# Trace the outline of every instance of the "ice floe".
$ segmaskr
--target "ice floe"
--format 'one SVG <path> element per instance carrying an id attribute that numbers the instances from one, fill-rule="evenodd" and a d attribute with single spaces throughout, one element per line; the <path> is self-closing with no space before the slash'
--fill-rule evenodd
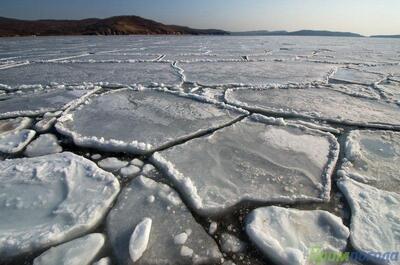
<path id="1" fill-rule="evenodd" d="M 196 212 L 203 215 L 220 214 L 239 203 L 247 201 L 270 202 L 329 201 L 330 191 L 330 177 L 338 155 L 338 143 L 333 135 L 298 125 L 286 125 L 282 119 L 269 118 L 259 115 L 253 115 L 240 122 L 219 130 L 208 136 L 201 137 L 163 151 L 155 153 L 152 157 L 152 161 L 163 170 L 187 199 Z"/>
<path id="2" fill-rule="evenodd" d="M 127 166 L 130 163 L 126 161 L 123 161 L 115 157 L 109 157 L 98 161 L 98 166 L 107 171 L 116 172 L 122 168 Z"/>
<path id="3" fill-rule="evenodd" d="M 113 175 L 100 169 L 92 162 L 84 158 L 71 153 L 63 153 L 32 158 L 14 159 L 0 162 L 0 222 L 0 257 L 8 258 L 34 251 L 40 250 L 50 246 L 64 242 L 89 231 L 99 224 L 119 191 L 119 183 Z"/>
<path id="4" fill-rule="evenodd" d="M 107 94 L 89 99 L 88 103 L 61 117 L 56 125 L 57 131 L 73 138 L 74 142 L 79 146 L 96 148 L 108 151 L 113 151 L 137 153 L 148 153 L 171 145 L 228 124 L 242 117 L 246 112 L 218 103 L 207 100 L 194 95 L 190 97 L 185 94 L 157 89 L 145 89 L 139 90 L 124 89 L 117 91 L 113 91 Z"/>
<path id="5" fill-rule="evenodd" d="M 112 265 L 111 260 L 109 257 L 105 257 L 92 264 L 93 265 Z"/>
<path id="6" fill-rule="evenodd" d="M 56 136 L 52 134 L 43 134 L 29 144 L 24 152 L 24 155 L 31 157 L 40 156 L 58 153 L 62 152 L 62 147 L 58 144 L 58 140 Z"/>
<path id="7" fill-rule="evenodd" d="M 265 114 L 270 114 L 279 115 L 287 117 L 297 117 L 308 118 L 351 125 L 355 125 L 384 128 L 400 128 L 400 107 L 397 105 L 370 99 L 351 96 L 331 89 L 322 88 L 286 89 L 271 89 L 228 89 L 225 94 L 225 98 L 228 103 L 244 108 L 248 110 Z"/>
<path id="8" fill-rule="evenodd" d="M 40 133 L 46 132 L 51 129 L 54 125 L 56 123 L 57 119 L 56 117 L 44 117 L 44 118 L 36 123 L 34 127 L 35 130 Z"/>
<path id="9" fill-rule="evenodd" d="M 399 187 L 400 183 L 400 133 L 391 131 L 381 131 L 355 130 L 348 133 L 345 145 L 345 156 L 341 168 L 348 176 L 356 180 L 373 186 L 380 189 L 400 193 Z"/>
<path id="10" fill-rule="evenodd" d="M 10 154 L 14 154 L 22 151 L 30 142 L 34 137 L 36 134 L 36 132 L 32 130 L 26 129 L 22 129 L 24 130 L 13 131 L 0 134 L 0 152 L 3 153 Z"/>
<path id="11" fill-rule="evenodd" d="M 49 111 L 56 111 L 64 109 L 68 107 L 71 103 L 76 103 L 78 99 L 93 92 L 94 91 L 82 89 L 57 89 L 38 93 L 24 95 L 12 97 L 6 100 L 0 101 L 0 118 L 16 117 L 21 116 L 33 116 L 43 114 Z"/>
<path id="12" fill-rule="evenodd" d="M 150 236 L 152 223 L 152 219 L 148 218 L 144 218 L 139 224 L 137 224 L 130 239 L 129 244 L 129 254 L 131 259 L 134 263 L 138 261 L 142 256 L 146 250 L 147 248 Z"/>
<path id="13" fill-rule="evenodd" d="M 22 85 L 48 85 L 54 83 L 66 85 L 77 85 L 86 83 L 99 84 L 126 85 L 137 84 L 150 85 L 152 82 L 163 83 L 170 86 L 180 83 L 180 78 L 175 73 L 169 63 L 71 63 L 67 62 L 65 63 L 50 63 L 30 64 L 14 68 L 4 69 L 0 71 L 0 82 L 13 88 L 17 88 Z"/>
<path id="14" fill-rule="evenodd" d="M 90 265 L 91 263 L 102 248 L 105 242 L 105 237 L 101 234 L 89 234 L 89 235 L 76 239 L 60 245 L 56 247 L 51 248 L 38 257 L 34 259 L 33 265 Z"/>
<path id="15" fill-rule="evenodd" d="M 271 61 L 267 62 L 231 62 L 183 63 L 179 65 L 183 68 L 187 81 L 196 82 L 204 86 L 216 86 L 221 85 L 244 84 L 259 86 L 264 86 L 270 84 L 279 84 L 283 85 L 291 83 L 303 84 L 316 82 L 319 83 L 326 83 L 329 77 L 335 69 L 332 65 L 319 63 L 299 62 L 292 61 L 288 62 L 280 62 Z"/>
<path id="16" fill-rule="evenodd" d="M 211 264 L 218 263 L 222 257 L 215 242 L 196 221 L 181 200 L 178 194 L 166 185 L 154 181 L 144 176 L 140 176 L 132 180 L 132 181 L 127 187 L 123 189 L 119 197 L 116 205 L 111 211 L 107 219 L 107 230 L 113 250 L 115 256 L 119 264 L 133 264 L 130 257 L 129 250 L 129 244 L 132 233 L 141 222 L 146 218 L 150 218 L 152 221 L 147 247 L 135 264 Z M 143 243 L 133 249 L 142 249 Z M 182 235 L 184 232 L 187 236 L 184 241 Z M 177 240 L 180 244 L 176 244 Z"/>
<path id="17" fill-rule="evenodd" d="M 314 263 L 309 259 L 309 255 L 313 248 L 317 247 L 323 250 L 337 252 L 342 251 L 346 248 L 349 235 L 349 230 L 342 222 L 340 218 L 326 211 L 315 210 L 309 211 L 282 208 L 282 207 L 271 206 L 257 209 L 252 211 L 246 218 L 246 224 L 245 229 L 250 239 L 264 255 L 277 264 L 305 265 Z"/>
<path id="18" fill-rule="evenodd" d="M 224 253 L 239 253 L 245 251 L 246 247 L 246 244 L 235 236 L 231 234 L 227 233 L 223 233 L 222 235 L 221 233 L 220 240 L 221 248 Z"/>
<path id="19" fill-rule="evenodd" d="M 377 83 L 385 79 L 385 76 L 380 74 L 362 71 L 357 69 L 347 68 L 339 68 L 336 72 L 331 78 L 330 76 L 330 81 L 359 84 L 364 85 L 371 85 L 375 83 Z"/>
<path id="20" fill-rule="evenodd" d="M 27 129 L 31 126 L 32 122 L 33 121 L 29 118 L 25 117 L 18 117 L 18 118 L 2 120 L 0 120 L 0 134 L 11 132 L 19 131 L 23 129 Z"/>
<path id="21" fill-rule="evenodd" d="M 346 177 L 338 181 L 338 187 L 344 194 L 350 206 L 351 210 L 350 240 L 353 247 L 365 255 L 369 261 L 378 264 L 399 264 L 400 226 L 400 195 L 396 193 L 380 190 L 371 186 L 358 182 Z M 396 256 L 397 251 L 397 260 L 394 260 Z"/>

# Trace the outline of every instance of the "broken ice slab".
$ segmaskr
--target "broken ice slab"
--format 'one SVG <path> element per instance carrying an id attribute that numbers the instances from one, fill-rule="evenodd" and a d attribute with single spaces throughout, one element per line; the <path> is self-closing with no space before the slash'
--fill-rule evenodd
<path id="1" fill-rule="evenodd" d="M 389 80 L 386 80 L 376 85 L 376 89 L 380 91 L 381 94 L 382 92 L 383 97 L 390 101 L 391 101 L 399 105 L 400 105 L 400 82 L 393 81 Z"/>
<path id="2" fill-rule="evenodd" d="M 16 117 L 21 116 L 34 116 L 46 113 L 45 112 L 62 110 L 66 108 L 75 101 L 93 92 L 93 90 L 77 89 L 56 89 L 38 93 L 31 93 L 29 94 L 11 97 L 5 100 L 0 101 L 0 118 Z"/>
<path id="3" fill-rule="evenodd" d="M 266 114 L 280 115 L 286 117 L 300 117 L 327 121 L 337 123 L 382 128 L 400 128 L 400 107 L 397 105 L 370 99 L 351 96 L 338 91 L 325 88 L 281 89 L 272 88 L 268 89 L 242 89 L 228 89 L 225 94 L 225 100 L 230 104 L 244 108 L 251 111 Z"/>
<path id="4" fill-rule="evenodd" d="M 361 70 L 349 68 L 339 68 L 334 74 L 334 75 L 330 77 L 330 82 L 338 82 L 349 83 L 365 85 L 371 85 L 377 83 L 381 81 L 385 78 L 385 76 L 381 74 L 363 71 Z"/>
<path id="5" fill-rule="evenodd" d="M 355 84 L 331 84 L 325 87 L 350 95 L 350 96 L 359 97 L 378 100 L 381 98 L 380 93 L 370 86 L 361 85 Z"/>
<path id="6" fill-rule="evenodd" d="M 125 85 L 138 84 L 149 85 L 153 82 L 162 83 L 171 86 L 179 84 L 180 80 L 169 63 L 41 63 L 37 64 L 31 64 L 14 68 L 0 70 L 0 83 L 15 88 L 24 85 L 48 85 L 54 83 L 66 85 L 81 85 L 85 83 L 104 83 Z"/>
<path id="7" fill-rule="evenodd" d="M 376 264 L 395 265 L 399 264 L 400 229 L 400 195 L 396 193 L 380 190 L 371 186 L 358 182 L 346 177 L 338 181 L 338 187 L 344 194 L 349 204 L 351 209 L 350 242 L 354 249 L 362 253 L 371 261 Z M 381 259 L 386 258 L 387 260 Z"/>
<path id="8" fill-rule="evenodd" d="M 40 156 L 58 153 L 62 152 L 63 148 L 59 145 L 58 140 L 56 136 L 52 134 L 43 134 L 29 144 L 23 154 L 27 156 L 27 157 L 31 157 Z"/>
<path id="9" fill-rule="evenodd" d="M 347 136 L 345 144 L 345 151 L 341 169 L 350 177 L 360 182 L 362 182 L 383 190 L 400 193 L 400 133 L 391 131 L 353 130 Z"/>
<path id="10" fill-rule="evenodd" d="M 0 120 L 0 134 L 2 134 L 8 132 L 18 131 L 24 129 L 26 129 L 30 127 L 32 123 L 32 119 L 25 117 L 18 117 L 18 118 L 2 120 Z"/>
<path id="11" fill-rule="evenodd" d="M 105 242 L 105 238 L 103 234 L 95 233 L 79 238 L 49 249 L 42 254 L 38 257 L 34 259 L 33 265 L 90 265 L 91 263 L 98 254 L 102 248 Z"/>
<path id="12" fill-rule="evenodd" d="M 95 163 L 74 154 L 66 152 L 67 153 L 56 154 L 32 158 L 14 159 L 0 162 L 0 257 L 5 259 L 40 250 L 64 242 L 88 232 L 100 223 L 119 191 L 119 183 L 113 175 L 98 168 Z"/>
<path id="13" fill-rule="evenodd" d="M 327 201 L 330 197 L 331 182 L 330 177 L 338 155 L 338 143 L 333 135 L 298 125 L 286 125 L 282 119 L 267 118 L 260 115 L 254 115 L 242 121 L 217 131 L 210 135 L 195 139 L 160 152 L 156 152 L 152 157 L 152 161 L 164 171 L 197 213 L 203 215 L 219 215 L 229 210 L 239 203 L 248 201 L 259 202 L 293 203 L 298 202 Z"/>
<path id="14" fill-rule="evenodd" d="M 277 264 L 303 265 L 314 264 L 327 264 L 317 256 L 317 260 L 313 260 L 312 251 L 326 251 L 339 253 L 346 248 L 349 235 L 349 229 L 345 226 L 340 218 L 326 211 L 316 210 L 298 210 L 272 206 L 253 210 L 246 218 L 246 232 L 250 239 L 264 255 Z"/>
<path id="15" fill-rule="evenodd" d="M 172 264 L 176 265 L 199 264 L 218 264 L 222 256 L 215 241 L 208 235 L 202 226 L 198 224 L 177 193 L 167 185 L 156 182 L 144 176 L 140 176 L 132 180 L 132 181 L 127 187 L 123 189 L 114 207 L 111 211 L 107 219 L 107 231 L 115 257 L 120 265 L 143 264 Z M 151 228 L 148 242 L 145 250 L 137 261 L 133 263 L 130 256 L 129 249 L 130 238 L 136 226 L 145 219 L 151 219 Z"/>
<path id="16" fill-rule="evenodd" d="M 10 154 L 15 154 L 20 152 L 29 144 L 36 134 L 36 132 L 32 130 L 26 129 L 21 130 L 8 132 L 7 132 L 0 134 L 0 151 L 1 153 Z"/>
<path id="17" fill-rule="evenodd" d="M 200 135 L 230 123 L 242 117 L 248 113 L 221 103 L 216 103 L 194 95 L 190 96 L 185 94 L 158 89 L 143 89 L 139 90 L 123 89 L 91 98 L 88 103 L 61 117 L 56 125 L 57 131 L 73 138 L 75 145 L 100 149 L 107 151 L 126 152 L 142 154 L 147 153 L 170 146 L 183 140 Z"/>
<path id="18" fill-rule="evenodd" d="M 202 85 L 207 86 L 229 85 L 236 84 L 244 84 L 258 86 L 262 86 L 270 84 L 284 84 L 295 83 L 300 84 L 317 82 L 322 83 L 327 82 L 328 77 L 333 71 L 334 67 L 328 64 L 305 62 L 290 61 L 280 62 L 270 61 L 268 62 L 211 62 L 203 63 L 199 62 L 193 63 L 180 63 L 179 66 L 183 68 L 187 81 L 196 82 Z"/>

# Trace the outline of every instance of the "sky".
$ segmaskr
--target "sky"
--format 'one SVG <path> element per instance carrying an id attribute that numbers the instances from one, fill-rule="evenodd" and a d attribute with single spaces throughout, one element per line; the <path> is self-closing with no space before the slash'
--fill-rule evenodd
<path id="1" fill-rule="evenodd" d="M 164 23 L 169 24 L 183 25 L 198 28 L 215 28 L 233 31 L 260 30 L 287 30 L 291 31 L 303 29 L 349 31 L 365 35 L 384 34 L 400 34 L 400 0 L 0 0 L 0 16 L 24 19 L 77 19 L 93 17 L 101 18 L 119 15 L 137 15 Z"/>

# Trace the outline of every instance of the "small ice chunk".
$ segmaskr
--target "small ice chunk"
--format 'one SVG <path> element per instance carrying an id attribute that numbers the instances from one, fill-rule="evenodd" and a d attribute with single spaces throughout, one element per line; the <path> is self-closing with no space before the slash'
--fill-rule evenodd
<path id="1" fill-rule="evenodd" d="M 140 259 L 143 254 L 146 250 L 149 240 L 151 229 L 152 223 L 152 219 L 148 218 L 146 218 L 136 226 L 134 231 L 130 239 L 129 247 L 129 251 L 130 257 L 133 262 L 135 262 Z"/>
<path id="2" fill-rule="evenodd" d="M 92 160 L 98 160 L 102 158 L 103 157 L 99 154 L 93 154 L 91 157 Z"/>
<path id="3" fill-rule="evenodd" d="M 35 124 L 34 128 L 37 132 L 41 133 L 45 132 L 49 130 L 53 127 L 57 120 L 57 118 L 55 117 L 44 117 L 44 118 Z"/>
<path id="4" fill-rule="evenodd" d="M 120 173 L 122 177 L 127 178 L 133 177 L 139 174 L 141 170 L 140 168 L 134 165 L 127 165 L 129 166 L 120 169 Z"/>
<path id="5" fill-rule="evenodd" d="M 107 171 L 114 172 L 116 172 L 122 168 L 127 166 L 130 163 L 126 161 L 122 161 L 115 157 L 109 157 L 98 161 L 98 166 Z"/>
<path id="6" fill-rule="evenodd" d="M 106 257 L 102 258 L 96 262 L 91 265 L 112 265 L 111 260 L 109 257 Z"/>
<path id="7" fill-rule="evenodd" d="M 246 244 L 242 241 L 233 235 L 227 233 L 223 233 L 220 238 L 221 248 L 225 253 L 239 253 L 245 251 L 246 247 Z"/>
<path id="8" fill-rule="evenodd" d="M 62 152 L 62 147 L 58 144 L 58 140 L 56 136 L 52 134 L 43 134 L 29 144 L 26 149 L 24 153 L 26 156 L 31 157 L 40 156 Z"/>
<path id="9" fill-rule="evenodd" d="M 5 132 L 7 133 L 0 134 L 0 152 L 4 153 L 13 154 L 17 153 L 23 150 L 29 143 L 34 137 L 36 134 L 36 132 L 32 130 L 24 129 L 23 130 L 17 131 Z"/>
<path id="10" fill-rule="evenodd" d="M 188 238 L 188 234 L 184 232 L 179 234 L 174 237 L 174 243 L 178 245 L 184 245 Z"/>
<path id="11" fill-rule="evenodd" d="M 104 245 L 105 239 L 104 235 L 100 234 L 89 234 L 89 235 L 76 239 L 60 245 L 56 247 L 51 248 L 38 257 L 34 259 L 33 265 L 89 265 L 97 255 Z"/>
<path id="12" fill-rule="evenodd" d="M 218 224 L 215 222 L 211 222 L 209 228 L 209 233 L 210 235 L 214 235 L 218 228 Z"/>
<path id="13" fill-rule="evenodd" d="M 145 163 L 141 160 L 136 158 L 134 159 L 130 162 L 131 164 L 141 168 L 144 164 Z"/>
<path id="14" fill-rule="evenodd" d="M 145 175 L 149 174 L 151 171 L 155 169 L 155 167 L 151 164 L 145 164 L 142 169 L 142 173 Z"/>
<path id="15" fill-rule="evenodd" d="M 186 246 L 182 246 L 180 252 L 181 256 L 186 257 L 192 257 L 193 255 L 193 250 L 190 248 Z"/>
<path id="16" fill-rule="evenodd" d="M 349 229 L 343 225 L 342 220 L 338 217 L 328 212 L 319 210 L 307 211 L 272 206 L 257 209 L 252 211 L 246 218 L 246 232 L 250 239 L 258 248 L 262 253 L 274 262 L 278 264 L 304 265 L 309 264 L 307 258 L 312 248 L 317 246 L 323 250 L 339 252 L 345 250 L 349 233 Z"/>

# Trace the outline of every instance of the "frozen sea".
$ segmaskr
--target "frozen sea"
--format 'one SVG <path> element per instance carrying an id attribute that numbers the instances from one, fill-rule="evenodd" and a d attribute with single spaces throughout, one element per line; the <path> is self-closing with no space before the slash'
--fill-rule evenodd
<path id="1" fill-rule="evenodd" d="M 202 264 L 245 265 L 314 264 L 312 252 L 317 247 L 322 253 L 355 251 L 358 256 L 344 264 L 400 264 L 400 39 L 312 37 L 158 36 L 86 36 L 82 37 L 38 37 L 0 38 L 0 265 L 102 265 L 173 265 Z M 333 264 L 322 260 L 320 264 Z"/>

